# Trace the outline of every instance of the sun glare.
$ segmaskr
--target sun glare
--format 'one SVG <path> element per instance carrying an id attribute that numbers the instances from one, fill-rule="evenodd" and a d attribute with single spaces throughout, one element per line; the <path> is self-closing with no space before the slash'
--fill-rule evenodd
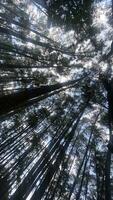
<path id="1" fill-rule="evenodd" d="M 102 4 L 100 2 L 97 7 L 95 9 L 94 20 L 94 24 L 98 25 L 99 26 L 103 25 L 103 26 L 107 27 L 108 25 L 108 19 L 107 14 L 109 11 L 109 5 L 108 7 L 104 5 L 100 5 Z"/>

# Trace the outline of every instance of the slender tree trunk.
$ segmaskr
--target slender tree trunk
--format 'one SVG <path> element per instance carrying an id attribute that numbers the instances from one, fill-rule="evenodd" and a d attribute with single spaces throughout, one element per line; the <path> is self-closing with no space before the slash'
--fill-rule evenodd
<path id="1" fill-rule="evenodd" d="M 86 177 L 86 181 L 85 192 L 85 200 L 87 200 L 88 188 L 89 177 Z"/>
<path id="2" fill-rule="evenodd" d="M 110 64 L 107 70 L 107 77 L 103 78 L 102 81 L 103 84 L 105 89 L 106 89 L 107 93 L 108 109 L 108 113 L 109 129 L 109 141 L 111 141 L 112 131 L 113 115 L 113 92 L 112 79 L 110 82 L 109 77 L 109 71 L 111 67 L 111 66 Z M 109 200 L 107 199 L 111 200 L 111 185 L 110 176 L 111 160 L 111 153 L 109 147 L 107 152 L 106 159 L 105 174 L 105 200 Z"/>
<path id="3" fill-rule="evenodd" d="M 66 151 L 67 150 L 72 139 L 75 133 L 75 131 L 82 116 L 86 107 L 86 104 L 81 110 L 81 111 L 80 115 L 79 115 L 77 120 L 72 129 L 70 133 L 67 135 L 65 143 L 63 147 L 61 145 L 61 149 L 59 154 L 57 158 L 55 163 L 54 164 L 52 168 L 49 168 L 45 177 L 41 184 L 40 188 L 35 192 L 32 198 L 34 200 L 36 200 L 38 196 L 38 200 L 41 200 L 44 194 L 44 193 L 48 186 L 54 174 L 58 169 L 60 164 L 61 163 L 63 158 L 64 158 Z"/>
<path id="4" fill-rule="evenodd" d="M 63 169 L 60 174 L 57 182 L 55 186 L 54 187 L 54 191 L 53 189 L 52 195 L 49 199 L 49 200 L 53 200 L 57 191 L 58 188 L 63 175 L 63 173 L 64 173 L 67 166 L 70 158 L 72 154 L 77 140 L 78 136 L 78 134 L 75 139 L 71 149 L 69 153 L 68 157 L 65 162 L 63 166 Z M 61 192 L 59 192 L 59 198 L 60 198 L 62 191 L 63 188 L 64 190 L 65 180 L 61 188 L 60 186 L 61 189 Z M 48 197 L 46 197 L 45 200 L 48 200 Z M 70 168 L 71 170 L 71 165 Z"/>
<path id="5" fill-rule="evenodd" d="M 57 67 L 61 68 L 60 67 L 70 68 L 70 66 L 65 66 L 59 65 L 55 66 L 51 64 L 46 64 L 48 63 L 41 65 L 42 64 L 38 65 L 31 65 L 27 64 L 29 65 L 15 64 L 6 63 L 4 64 L 5 63 L 0 63 L 0 69 L 4 69 L 2 70 L 7 69 L 18 69 L 16 68 L 23 69 L 25 68 L 30 69 L 34 68 L 41 69 L 46 69 L 44 68 L 48 69 L 51 68 L 56 69 Z"/>
<path id="6" fill-rule="evenodd" d="M 112 0 L 111 4 L 112 2 L 112 27 L 113 25 L 113 0 Z"/>
<path id="7" fill-rule="evenodd" d="M 73 183 L 72 188 L 71 187 L 69 195 L 68 200 L 70 200 L 73 192 L 76 185 L 76 180 L 79 176 L 82 168 L 84 164 L 86 158 L 89 150 L 91 141 L 92 141 L 93 133 L 95 129 L 93 128 L 96 126 L 94 126 L 97 121 L 100 114 L 99 112 L 98 115 L 97 115 L 93 125 L 92 126 L 91 132 L 88 142 L 84 155 L 82 161 L 78 170 L 76 178 Z"/>
<path id="8" fill-rule="evenodd" d="M 105 173 L 105 200 L 109 200 L 107 199 L 111 200 L 111 182 L 110 177 L 111 163 L 111 150 L 110 152 L 109 147 L 107 153 L 106 158 Z M 113 112 L 112 114 L 113 110 L 111 109 L 113 109 L 110 103 L 112 99 L 108 99 L 109 107 L 108 111 L 109 123 L 109 141 L 111 140 L 112 132 L 112 126 L 113 116 Z"/>
<path id="9" fill-rule="evenodd" d="M 18 38 L 23 40 L 23 41 L 32 43 L 32 44 L 36 45 L 50 49 L 62 52 L 60 49 L 56 49 L 49 44 L 50 43 L 45 43 L 37 41 L 29 37 L 27 37 L 23 36 L 20 32 L 13 31 L 13 30 L 8 28 L 0 27 L 0 30 L 1 34 L 6 34 L 12 36 L 14 36 Z"/>
<path id="10" fill-rule="evenodd" d="M 104 154 L 103 156 L 101 152 L 95 151 L 95 163 L 96 179 L 97 195 L 97 200 L 105 200 L 105 159 L 106 155 Z"/>
<path id="11" fill-rule="evenodd" d="M 81 79 L 66 82 L 62 83 L 58 83 L 53 85 L 43 86 L 37 88 L 27 89 L 23 91 L 18 92 L 11 94 L 3 96 L 0 97 L 0 115 L 5 114 L 17 108 L 23 104 L 27 101 L 40 96 L 51 92 L 54 91 L 55 91 L 64 87 L 71 86 L 73 87 L 74 84 L 80 80 L 82 79 L 80 78 Z"/>
<path id="12" fill-rule="evenodd" d="M 89 152 L 89 154 L 86 158 L 86 160 L 84 164 L 84 170 L 83 168 L 82 178 L 79 189 L 76 196 L 76 200 L 79 200 L 80 198 L 81 193 L 82 191 L 83 183 L 85 176 L 86 169 L 87 165 L 90 155 L 91 152 Z"/>
<path id="13" fill-rule="evenodd" d="M 111 188 L 110 173 L 111 159 L 111 153 L 108 148 L 106 160 L 105 173 L 105 200 L 109 200 L 107 199 L 111 200 Z"/>

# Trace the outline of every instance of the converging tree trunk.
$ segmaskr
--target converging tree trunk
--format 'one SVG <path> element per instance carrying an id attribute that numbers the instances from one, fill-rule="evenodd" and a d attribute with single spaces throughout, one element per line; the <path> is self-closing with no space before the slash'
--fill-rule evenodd
<path id="1" fill-rule="evenodd" d="M 58 83 L 53 85 L 47 86 L 41 86 L 37 88 L 26 89 L 26 90 L 11 94 L 3 96 L 0 97 L 0 115 L 5 114 L 19 107 L 19 106 L 21 107 L 25 102 L 37 97 L 38 97 L 45 94 L 49 93 L 53 91 L 55 91 L 64 87 L 70 86 L 74 87 L 74 84 L 81 80 L 83 77 L 77 80 L 70 81 L 62 83 Z M 64 90 L 66 89 L 65 87 Z"/>

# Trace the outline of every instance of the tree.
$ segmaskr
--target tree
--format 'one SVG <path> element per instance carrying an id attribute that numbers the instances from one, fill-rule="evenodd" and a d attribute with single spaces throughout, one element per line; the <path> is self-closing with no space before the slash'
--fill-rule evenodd
<path id="1" fill-rule="evenodd" d="M 113 137 L 112 133 L 113 123 L 113 78 L 112 65 L 113 45 L 111 17 L 112 11 L 112 4 L 101 1 L 92 0 L 92 1 L 71 0 L 67 1 L 36 1 L 38 0 L 26 1 L 7 0 L 0 2 L 1 9 L 0 14 L 0 104 L 0 197 L 1 200 L 23 200 L 27 199 L 34 200 L 56 200 L 54 199 L 62 200 L 81 199 L 90 200 L 94 199 L 103 200 L 112 199 L 113 193 L 112 185 L 113 179 L 112 157 L 113 149 Z M 104 22 L 101 17 L 104 17 Z"/>

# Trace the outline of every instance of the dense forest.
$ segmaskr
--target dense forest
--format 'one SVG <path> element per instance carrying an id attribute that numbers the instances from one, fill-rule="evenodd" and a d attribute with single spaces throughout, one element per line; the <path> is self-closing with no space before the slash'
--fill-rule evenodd
<path id="1" fill-rule="evenodd" d="M 113 96 L 113 0 L 8 0 L 0 0 L 0 200 L 113 200 Z"/>

